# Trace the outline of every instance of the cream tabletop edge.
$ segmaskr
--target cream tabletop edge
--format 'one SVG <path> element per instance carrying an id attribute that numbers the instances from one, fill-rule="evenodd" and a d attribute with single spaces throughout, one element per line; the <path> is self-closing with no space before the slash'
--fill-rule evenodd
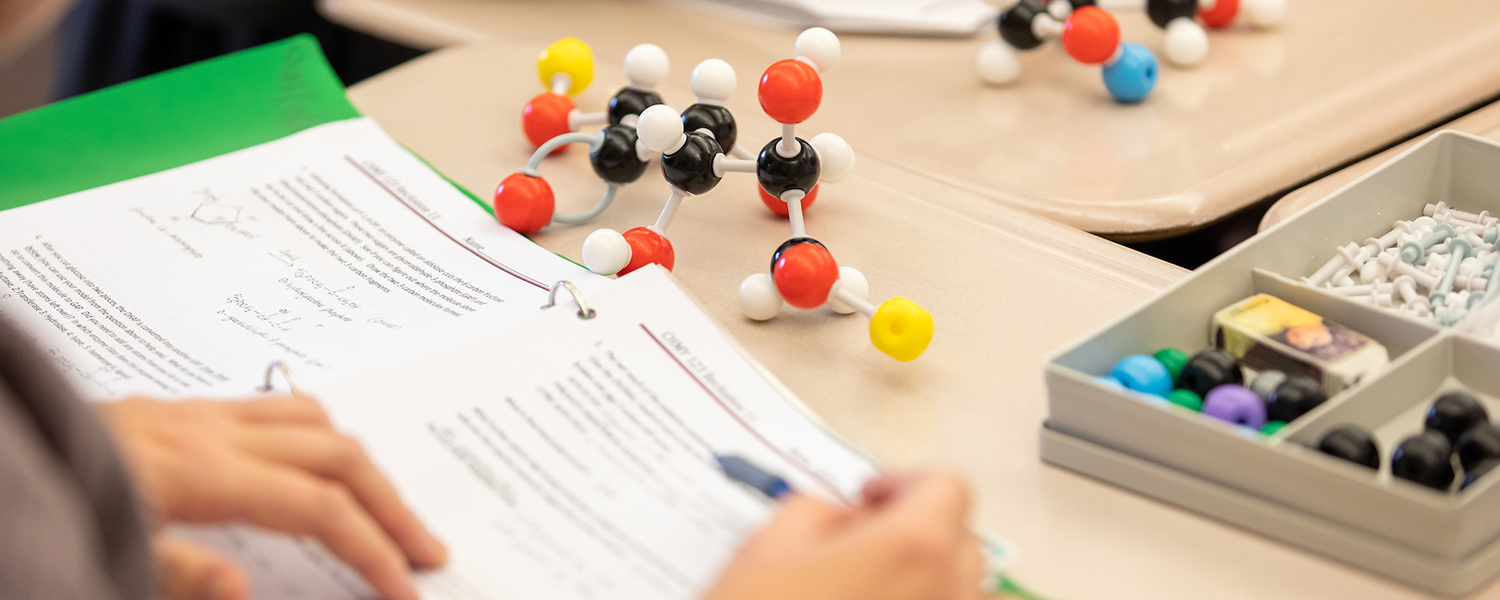
<path id="1" fill-rule="evenodd" d="M 1280 192 L 1345 161 L 1422 130 L 1499 91 L 1500 62 L 1472 59 L 1500 52 L 1500 3 L 1478 0 L 1444 0 L 1413 11 L 1408 0 L 1291 0 L 1286 25 L 1272 32 L 1253 31 L 1241 26 L 1212 33 L 1209 58 L 1194 70 L 1163 65 L 1157 92 L 1141 106 L 1122 106 L 1107 99 L 1097 68 L 1073 64 L 1057 46 L 1022 54 L 1023 82 L 1005 89 L 980 85 L 972 67 L 978 47 L 995 34 L 965 40 L 844 35 L 844 60 L 826 77 L 823 108 L 808 125 L 840 132 L 866 154 L 989 199 L 1122 240 L 1162 237 L 1197 228 Z M 498 3 L 488 0 L 323 0 L 324 11 L 333 20 L 420 45 L 467 42 L 479 38 L 550 40 L 572 34 L 593 44 L 599 63 L 617 63 L 632 44 L 649 41 L 664 47 L 677 64 L 669 81 L 685 86 L 692 65 L 703 58 L 722 57 L 739 69 L 740 90 L 730 106 L 757 112 L 753 82 L 767 64 L 789 56 L 796 29 L 733 21 L 696 3 L 643 0 L 564 0 Z M 1141 43 L 1160 54 L 1162 35 L 1139 10 L 1117 10 L 1123 40 Z"/>
<path id="2" fill-rule="evenodd" d="M 853 177 L 827 185 L 808 214 L 808 232 L 828 245 L 840 263 L 858 267 L 869 277 L 873 299 L 905 294 L 935 313 L 938 334 L 926 356 L 910 363 L 897 363 L 870 348 L 862 318 L 787 309 L 770 322 L 752 323 L 740 315 L 733 291 L 744 276 L 766 268 L 770 253 L 786 234 L 787 223 L 761 206 L 749 176 L 732 175 L 710 193 L 688 199 L 669 232 L 677 253 L 676 275 L 745 347 L 839 433 L 890 467 L 938 463 L 964 471 L 976 484 L 976 524 L 1015 541 L 1022 551 L 1015 576 L 1051 599 L 1423 598 L 1419 594 L 1367 574 L 1043 463 L 1037 458 L 1037 430 L 1046 416 L 1043 358 L 1063 344 L 1138 303 L 1188 272 L 1082 232 L 892 166 L 881 159 L 862 156 Z M 531 153 L 519 130 L 519 107 L 541 88 L 534 78 L 533 42 L 490 42 L 433 53 L 354 87 L 349 96 L 397 139 L 467 188 L 486 196 Z M 654 166 L 643 179 L 624 188 L 612 209 L 591 224 L 545 229 L 533 239 L 548 248 L 577 259 L 581 240 L 597 227 L 626 228 L 653 223 L 667 192 Z M 540 169 L 567 209 L 591 204 L 603 188 L 576 147 Z M 600 65 L 595 86 L 578 98 L 581 107 L 600 107 L 623 79 L 617 66 Z M 762 140 L 778 131 L 762 117 L 742 122 L 741 139 Z M 686 86 L 673 82 L 661 90 L 669 103 L 680 108 L 692 100 Z"/>
<path id="3" fill-rule="evenodd" d="M 1289 193 L 1277 201 L 1268 211 L 1259 225 L 1259 230 L 1263 231 L 1280 222 L 1292 217 L 1297 213 L 1427 138 L 1429 134 L 1423 134 L 1371 157 L 1312 182 Z M 1500 101 L 1478 109 L 1453 121 L 1439 125 L 1435 130 L 1456 130 L 1500 141 Z"/>

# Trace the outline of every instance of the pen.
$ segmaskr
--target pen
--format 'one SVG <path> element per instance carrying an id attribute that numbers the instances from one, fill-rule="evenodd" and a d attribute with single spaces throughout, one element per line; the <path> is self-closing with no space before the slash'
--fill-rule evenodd
<path id="1" fill-rule="evenodd" d="M 723 455 L 715 454 L 714 457 L 721 469 L 727 477 L 754 489 L 771 499 L 778 499 L 792 492 L 790 485 L 782 478 L 766 471 L 746 459 L 732 455 Z"/>

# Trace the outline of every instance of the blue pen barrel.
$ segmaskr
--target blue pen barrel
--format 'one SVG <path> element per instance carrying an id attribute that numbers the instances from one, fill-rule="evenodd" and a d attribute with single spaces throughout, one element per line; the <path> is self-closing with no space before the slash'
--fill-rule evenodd
<path id="1" fill-rule="evenodd" d="M 715 458 L 726 476 L 755 489 L 771 499 L 776 499 L 791 492 L 791 488 L 785 480 L 762 469 L 749 461 L 736 456 L 715 455 Z"/>

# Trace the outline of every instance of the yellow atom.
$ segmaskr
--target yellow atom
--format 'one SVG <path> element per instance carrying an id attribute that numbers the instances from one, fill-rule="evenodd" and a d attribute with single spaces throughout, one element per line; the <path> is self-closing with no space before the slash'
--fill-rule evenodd
<path id="1" fill-rule="evenodd" d="M 574 37 L 566 37 L 550 45 L 540 53 L 538 60 L 538 74 L 543 85 L 550 90 L 553 76 L 559 73 L 565 74 L 572 80 L 566 95 L 572 96 L 582 92 L 591 83 L 594 72 L 594 64 L 592 51 L 586 43 Z"/>
<path id="2" fill-rule="evenodd" d="M 893 358 L 904 362 L 914 360 L 923 354 L 931 341 L 934 333 L 934 321 L 931 313 L 915 303 L 903 297 L 894 297 L 882 303 L 870 321 L 870 333 L 872 342 L 875 347 Z"/>

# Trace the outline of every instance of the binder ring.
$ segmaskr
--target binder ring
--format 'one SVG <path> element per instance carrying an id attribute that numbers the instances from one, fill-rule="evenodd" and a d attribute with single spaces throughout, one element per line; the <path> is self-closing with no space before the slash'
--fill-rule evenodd
<path id="1" fill-rule="evenodd" d="M 570 282 L 566 281 L 559 281 L 550 288 L 548 298 L 548 303 L 541 308 L 545 309 L 550 308 L 556 305 L 558 291 L 564 289 L 574 298 L 579 307 L 577 314 L 579 318 L 587 320 L 594 318 L 597 314 L 595 310 L 589 307 L 584 297 L 576 286 Z"/>
<path id="2" fill-rule="evenodd" d="M 273 378 L 275 374 L 278 370 L 286 381 L 291 392 L 295 396 L 302 396 L 300 387 L 289 366 L 281 360 L 276 360 L 268 365 L 265 375 L 264 384 L 256 390 L 261 393 L 268 393 L 274 391 Z"/>

